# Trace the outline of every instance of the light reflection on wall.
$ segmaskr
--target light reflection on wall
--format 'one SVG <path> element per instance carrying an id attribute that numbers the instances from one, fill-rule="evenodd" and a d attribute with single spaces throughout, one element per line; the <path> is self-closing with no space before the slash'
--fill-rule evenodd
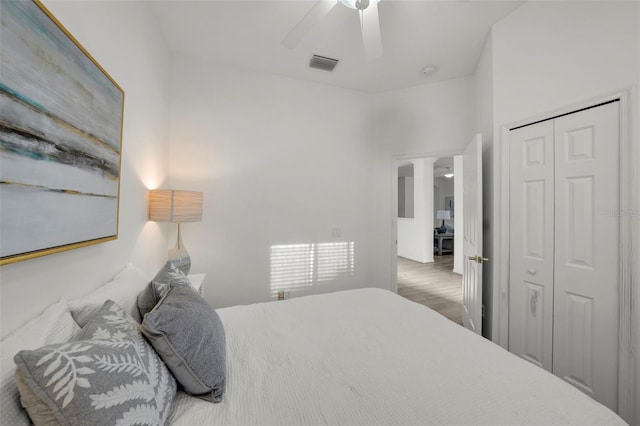
<path id="1" fill-rule="evenodd" d="M 319 283 L 334 280 L 342 275 L 349 275 L 355 273 L 355 242 L 330 242 L 323 243 L 275 245 L 271 246 L 270 260 L 271 266 L 271 293 L 274 297 L 280 290 L 287 291 L 294 291 L 304 289 Z"/>

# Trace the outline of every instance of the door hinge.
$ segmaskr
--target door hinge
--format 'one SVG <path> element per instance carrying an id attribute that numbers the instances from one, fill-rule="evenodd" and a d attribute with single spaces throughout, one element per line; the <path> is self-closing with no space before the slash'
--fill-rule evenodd
<path id="1" fill-rule="evenodd" d="M 485 306 L 486 305 L 482 304 L 482 318 L 485 319 Z"/>

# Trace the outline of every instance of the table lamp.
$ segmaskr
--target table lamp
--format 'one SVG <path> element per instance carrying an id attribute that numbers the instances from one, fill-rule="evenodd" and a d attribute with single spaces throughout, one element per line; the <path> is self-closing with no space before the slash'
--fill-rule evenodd
<path id="1" fill-rule="evenodd" d="M 149 220 L 160 222 L 170 222 L 177 223 L 178 227 L 176 246 L 168 251 L 168 260 L 177 268 L 182 270 L 186 276 L 190 270 L 191 262 L 190 257 L 182 242 L 180 227 L 181 223 L 186 222 L 198 222 L 202 220 L 202 215 L 203 193 L 195 191 L 175 190 L 152 190 L 149 194 Z"/>
<path id="2" fill-rule="evenodd" d="M 445 219 L 446 220 L 451 219 L 450 212 L 449 210 L 437 210 L 436 217 L 438 219 L 442 219 L 442 224 L 438 231 L 438 233 L 446 233 Z"/>

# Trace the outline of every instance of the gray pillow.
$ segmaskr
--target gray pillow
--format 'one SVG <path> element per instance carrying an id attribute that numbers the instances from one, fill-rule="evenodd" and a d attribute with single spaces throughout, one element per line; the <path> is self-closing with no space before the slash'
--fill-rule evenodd
<path id="1" fill-rule="evenodd" d="M 21 396 L 21 401 L 35 424 L 42 424 L 48 421 L 56 421 L 64 425 L 135 424 L 162 425 L 166 422 L 176 391 L 176 382 L 153 349 L 138 331 L 136 322 L 114 302 L 109 299 L 80 332 L 77 340 L 65 343 L 45 346 L 35 350 L 20 352 L 13 358 L 17 365 L 17 383 Z"/>
<path id="2" fill-rule="evenodd" d="M 138 294 L 137 301 L 138 310 L 141 318 L 152 309 L 168 290 L 169 284 L 184 285 L 191 286 L 190 282 L 187 276 L 179 269 L 174 266 L 171 262 L 167 261 L 165 264 L 147 286 Z"/>
<path id="3" fill-rule="evenodd" d="M 146 314 L 140 327 L 142 332 L 149 340 L 185 391 L 190 394 L 214 402 L 220 402 L 225 389 L 226 373 L 226 353 L 225 332 L 221 321 L 217 314 L 202 297 L 192 288 L 188 286 L 171 284 L 167 293 L 150 313 Z"/>

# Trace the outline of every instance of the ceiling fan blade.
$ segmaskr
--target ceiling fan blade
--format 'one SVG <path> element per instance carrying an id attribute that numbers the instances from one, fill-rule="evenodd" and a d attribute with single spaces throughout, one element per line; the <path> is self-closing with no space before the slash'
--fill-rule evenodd
<path id="1" fill-rule="evenodd" d="M 382 55 L 382 48 L 378 9 L 378 4 L 373 4 L 366 8 L 360 15 L 363 42 L 365 51 L 365 56 L 370 60 L 378 58 Z"/>
<path id="2" fill-rule="evenodd" d="M 338 2 L 335 0 L 318 0 L 315 4 L 309 11 L 285 37 L 282 42 L 284 46 L 290 49 L 294 49 L 311 30 L 315 26 L 325 17 Z"/>

